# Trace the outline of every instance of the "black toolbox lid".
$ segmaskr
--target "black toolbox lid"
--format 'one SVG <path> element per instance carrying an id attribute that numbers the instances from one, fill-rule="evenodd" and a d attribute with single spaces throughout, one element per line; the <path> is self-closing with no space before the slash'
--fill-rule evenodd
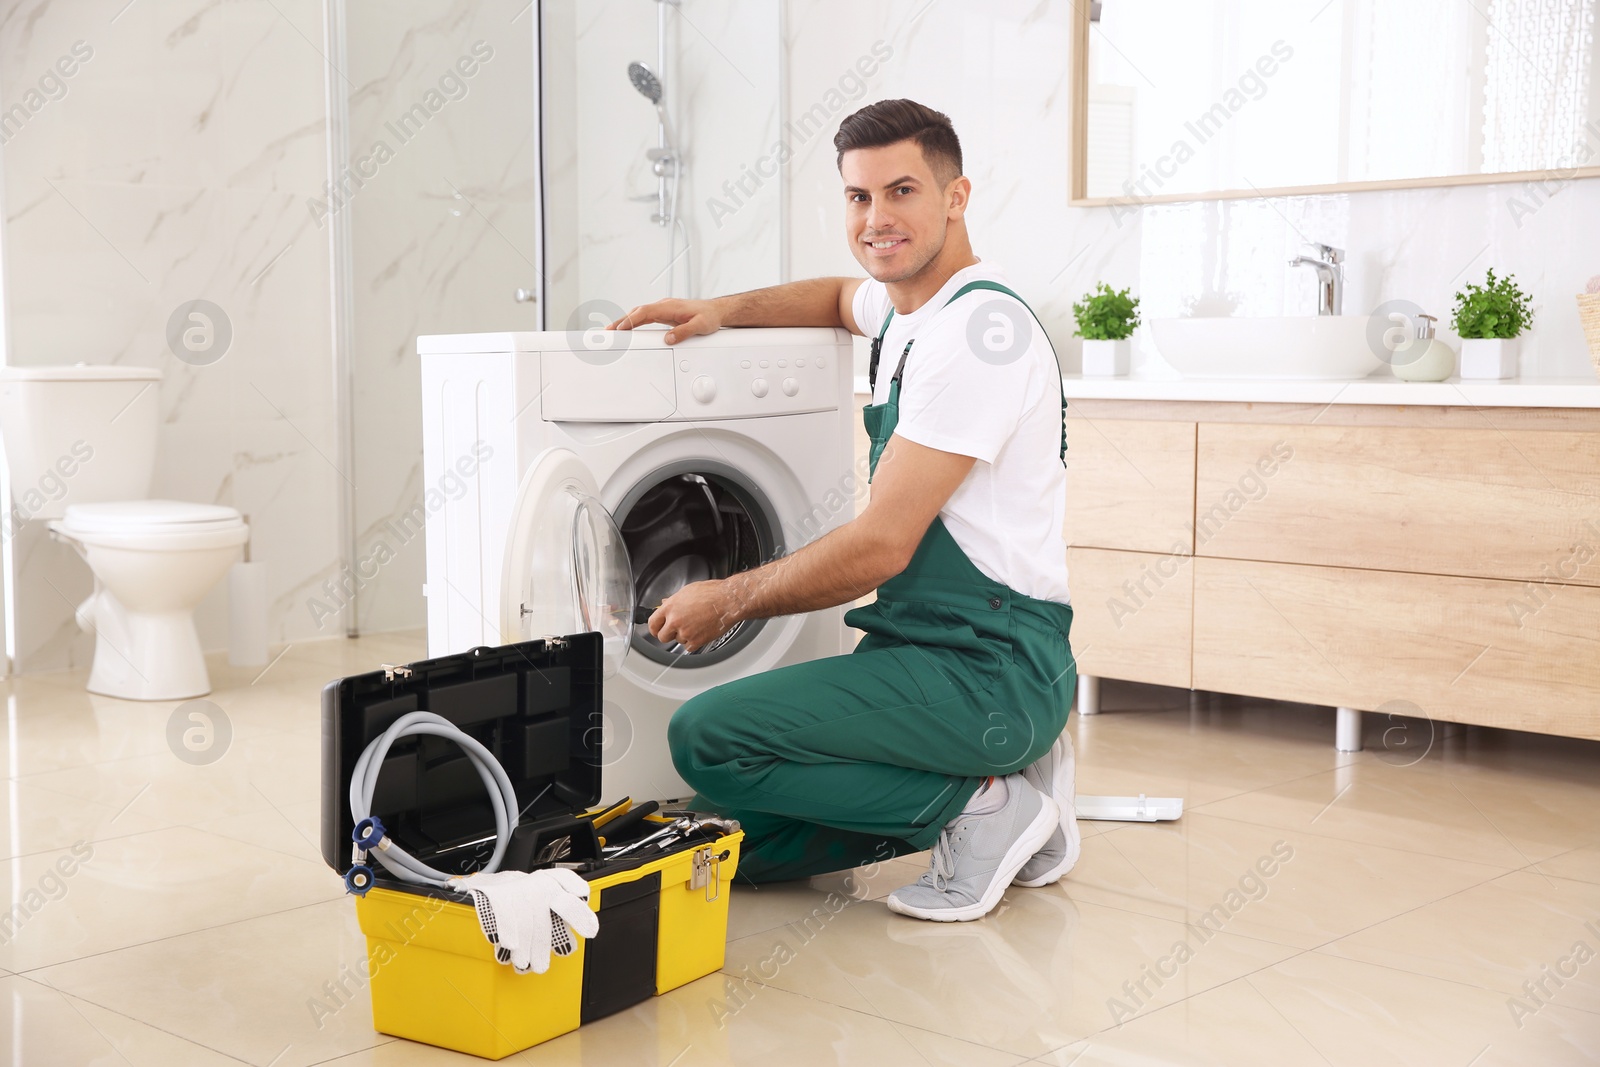
<path id="1" fill-rule="evenodd" d="M 524 822 L 591 807 L 599 801 L 602 730 L 602 639 L 599 633 L 587 633 L 476 650 L 334 680 L 322 692 L 322 854 L 329 866 L 342 874 L 351 864 L 353 821 L 349 808 L 349 788 L 356 762 L 369 743 L 408 711 L 424 710 L 443 716 L 482 743 L 501 762 L 514 786 Z M 400 844 L 421 860 L 495 834 L 494 814 L 483 781 L 459 746 L 445 738 L 417 735 L 395 741 L 379 773 L 371 810 Z"/>

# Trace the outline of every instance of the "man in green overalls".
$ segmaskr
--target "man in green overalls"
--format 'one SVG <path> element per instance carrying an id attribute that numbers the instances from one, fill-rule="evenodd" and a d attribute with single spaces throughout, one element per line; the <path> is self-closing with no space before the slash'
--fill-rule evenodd
<path id="1" fill-rule="evenodd" d="M 845 119 L 835 137 L 850 248 L 871 279 L 821 278 L 707 301 L 667 300 L 637 308 L 614 327 L 665 322 L 667 343 L 727 326 L 839 326 L 872 336 L 873 401 L 864 411 L 872 469 L 870 501 L 856 519 L 778 560 L 728 578 L 689 584 L 661 604 L 648 621 L 653 636 L 696 650 L 741 622 L 847 604 L 876 589 L 876 601 L 844 616 L 865 634 L 853 653 L 773 670 L 720 686 L 687 701 L 669 723 L 669 742 L 677 769 L 699 794 L 698 804 L 740 819 L 747 834 L 739 873 L 755 881 L 798 878 L 931 848 L 930 871 L 886 898 L 892 911 L 925 919 L 962 922 L 988 914 L 1010 885 L 1049 886 L 1078 858 L 1072 748 L 1064 729 L 1076 683 L 1064 544 L 1064 408 L 1057 361 L 1042 327 L 996 269 L 973 256 L 964 220 L 972 185 L 963 175 L 959 140 L 946 116 L 907 99 L 873 103 Z"/>

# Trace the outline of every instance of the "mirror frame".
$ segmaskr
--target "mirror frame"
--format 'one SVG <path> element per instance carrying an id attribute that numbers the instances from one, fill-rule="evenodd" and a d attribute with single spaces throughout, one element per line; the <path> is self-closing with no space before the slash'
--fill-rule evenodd
<path id="1" fill-rule="evenodd" d="M 1263 188 L 1231 189 L 1189 193 L 1181 192 L 1132 197 L 1087 195 L 1087 160 L 1086 151 L 1088 106 L 1088 56 L 1091 27 L 1091 5 L 1085 0 L 1074 0 L 1073 7 L 1073 28 L 1070 52 L 1071 128 L 1069 199 L 1070 206 L 1092 207 L 1256 198 L 1463 185 L 1551 181 L 1564 183 L 1581 178 L 1600 177 L 1600 165 L 1512 172 L 1378 180 Z"/>

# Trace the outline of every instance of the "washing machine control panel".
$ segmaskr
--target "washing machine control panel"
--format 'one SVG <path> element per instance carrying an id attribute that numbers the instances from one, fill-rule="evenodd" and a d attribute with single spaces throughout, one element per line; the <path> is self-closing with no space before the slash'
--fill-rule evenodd
<path id="1" fill-rule="evenodd" d="M 606 334 L 603 345 L 588 346 L 591 334 L 556 335 L 568 340 L 562 348 L 547 347 L 540 354 L 539 406 L 544 420 L 563 422 L 643 422 L 733 419 L 835 410 L 851 405 L 853 347 L 843 330 L 731 330 L 667 347 L 649 335 Z M 794 339 L 796 334 L 818 335 L 817 341 Z"/>
<path id="2" fill-rule="evenodd" d="M 674 350 L 678 406 L 675 418 L 685 420 L 736 418 L 837 409 L 841 402 L 842 371 L 852 355 L 849 346 L 728 347 L 696 348 L 690 343 Z"/>

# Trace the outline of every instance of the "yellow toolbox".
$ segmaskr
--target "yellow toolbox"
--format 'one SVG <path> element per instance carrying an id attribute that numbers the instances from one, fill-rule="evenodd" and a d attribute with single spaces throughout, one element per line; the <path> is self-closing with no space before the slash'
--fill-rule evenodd
<path id="1" fill-rule="evenodd" d="M 366 940 L 374 1026 L 380 1032 L 496 1060 L 719 970 L 724 961 L 729 898 L 742 832 L 692 834 L 672 851 L 605 857 L 592 821 L 582 817 L 600 801 L 601 636 L 591 633 L 490 648 L 335 680 L 323 690 L 322 849 L 325 861 L 348 880 L 366 870 L 352 844 L 355 825 L 349 806 L 350 782 L 363 750 L 401 716 L 417 710 L 440 714 L 486 747 L 506 769 L 522 812 L 501 869 L 529 869 L 543 859 L 573 867 L 587 880 L 600 931 L 566 956 L 552 955 L 545 974 L 520 974 L 496 959 L 468 895 L 399 881 L 375 865 L 371 888 L 356 898 L 357 917 Z M 494 848 L 495 820 L 484 783 L 459 746 L 440 736 L 404 737 L 390 748 L 377 775 L 371 810 L 413 856 L 439 869 L 466 873 L 479 868 Z M 642 837 L 672 819 L 652 814 L 629 832 Z"/>

